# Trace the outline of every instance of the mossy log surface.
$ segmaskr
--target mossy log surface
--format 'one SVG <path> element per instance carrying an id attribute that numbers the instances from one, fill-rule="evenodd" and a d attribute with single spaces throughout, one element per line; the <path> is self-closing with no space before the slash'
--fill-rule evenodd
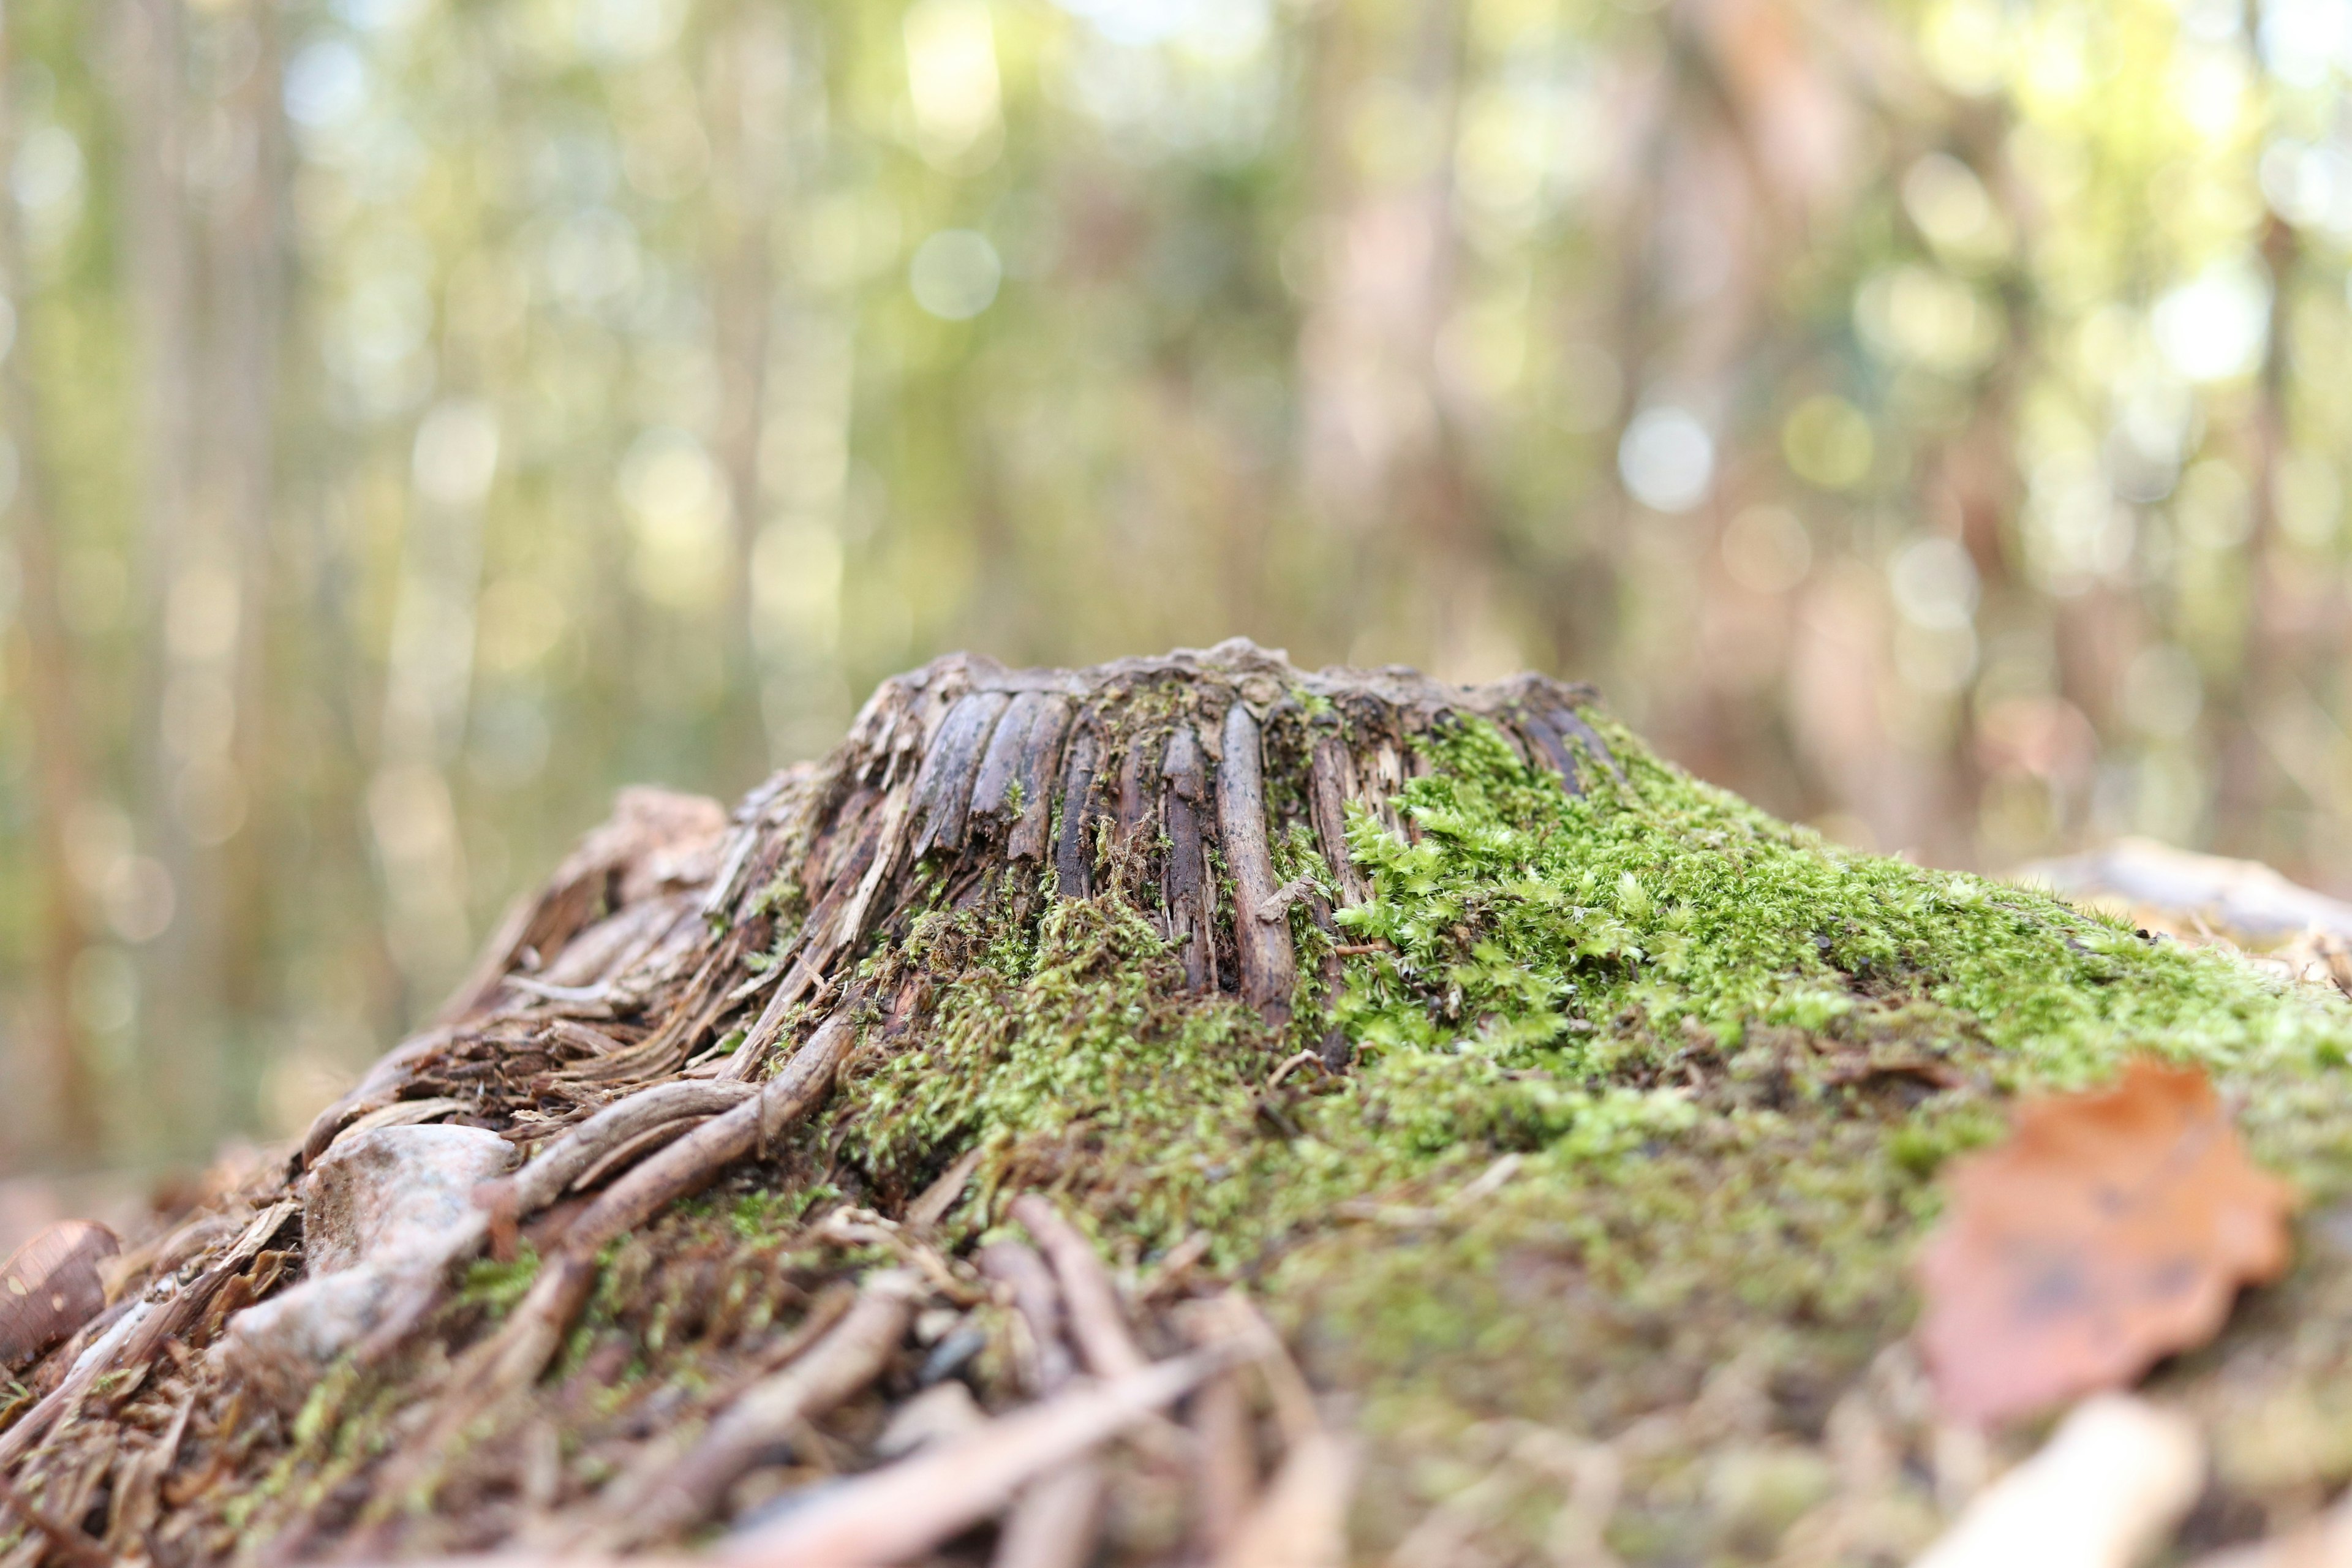
<path id="1" fill-rule="evenodd" d="M 1916 1309 L 1907 1274 L 1945 1158 L 1997 1136 L 2020 1089 L 2094 1083 L 2136 1050 L 2200 1062 L 2234 1098 L 2254 1152 L 2305 1194 L 2295 1268 L 2153 1385 L 2200 1418 L 2218 1468 L 2180 1548 L 2239 1538 L 2314 1509 L 2352 1476 L 2352 1012 L 2340 995 L 2014 886 L 1838 850 L 1664 764 L 1580 689 L 1532 677 L 1465 689 L 1401 670 L 1306 672 L 1241 642 L 1076 672 L 1020 671 L 959 656 L 886 684 L 831 757 L 776 774 L 736 808 L 636 793 L 515 916 L 441 1020 L 392 1053 L 283 1160 L 236 1173 L 123 1254 L 111 1311 L 21 1375 L 0 1458 L 52 1530 L 0 1521 L 6 1568 L 73 1554 L 74 1532 L 160 1563 L 407 1556 L 518 1545 L 633 1549 L 690 1542 L 904 1446 L 892 1419 L 948 1382 L 999 1414 L 1123 1352 L 1024 1320 L 1019 1199 L 1042 1194 L 1104 1258 L 1143 1355 L 1182 1350 L 1188 1302 L 1237 1289 L 1279 1328 L 1328 1420 L 1364 1445 L 1349 1530 L 1355 1558 L 1419 1563 L 1905 1562 L 1985 1473 L 1987 1449 L 1937 1423 L 1905 1337 Z M 263 1399 L 211 1350 L 238 1310 L 302 1279 L 301 1173 L 354 1131 L 434 1120 L 497 1131 L 529 1162 L 482 1194 L 484 1237 L 289 1406 Z M 1182 1417 L 1239 1451 L 1220 1480 L 1167 1434 L 1111 1451 L 1099 1562 L 1195 1562 L 1280 1444 L 1281 1399 L 1218 1388 Z M 747 1397 L 822 1329 L 859 1374 L 761 1440 Z M 941 1562 L 989 1561 L 986 1525 L 943 1546 Z"/>

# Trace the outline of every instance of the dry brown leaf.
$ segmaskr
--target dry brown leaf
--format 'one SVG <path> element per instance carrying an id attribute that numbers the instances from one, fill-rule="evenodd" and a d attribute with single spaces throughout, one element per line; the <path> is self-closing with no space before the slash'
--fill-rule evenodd
<path id="1" fill-rule="evenodd" d="M 119 1240 L 108 1227 L 95 1222 L 69 1219 L 47 1226 L 26 1243 L 0 1267 L 0 1363 L 13 1363 L 50 1347 L 81 1328 L 107 1304 L 100 1267 L 119 1252 Z"/>
<path id="2" fill-rule="evenodd" d="M 2021 1103 L 2007 1142 L 1955 1163 L 1947 1175 L 1948 1215 L 1917 1264 L 1926 1302 L 1918 1336 L 1942 1405 L 1955 1417 L 1985 1423 L 2035 1412 L 2075 1394 L 2127 1384 L 2165 1355 L 2205 1342 L 2221 1327 L 2239 1287 L 2276 1278 L 2288 1262 L 2291 1188 L 2252 1164 L 2204 1072 L 2140 1059 L 2111 1089 Z"/>

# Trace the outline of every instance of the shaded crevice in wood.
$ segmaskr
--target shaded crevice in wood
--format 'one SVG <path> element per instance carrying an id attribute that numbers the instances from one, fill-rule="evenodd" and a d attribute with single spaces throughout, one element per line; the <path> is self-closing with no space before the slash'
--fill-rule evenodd
<path id="1" fill-rule="evenodd" d="M 1145 884 L 1152 879 L 1142 868 L 1155 858 L 1158 796 L 1157 777 L 1162 742 L 1157 734 L 1132 738 L 1120 761 L 1114 809 L 1117 848 Z"/>

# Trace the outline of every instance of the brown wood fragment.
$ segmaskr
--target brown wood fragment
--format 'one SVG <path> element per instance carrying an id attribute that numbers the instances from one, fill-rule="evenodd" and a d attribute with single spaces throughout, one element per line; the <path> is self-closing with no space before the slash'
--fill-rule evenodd
<path id="1" fill-rule="evenodd" d="M 70 1220 L 50 1225 L 24 1244 L 0 1268 L 0 1363 L 14 1364 L 37 1354 L 72 1335 L 104 1308 L 107 1300 L 100 1265 L 120 1253 L 120 1243 L 111 1229 L 91 1221 Z"/>
<path id="2" fill-rule="evenodd" d="M 969 807 L 970 820 L 975 827 L 982 824 L 1000 825 L 1013 818 L 1013 786 L 1019 781 L 1021 759 L 1034 724 L 1048 697 L 1045 692 L 1024 691 L 1013 695 L 995 725 L 974 778 Z"/>
<path id="3" fill-rule="evenodd" d="M 1277 1027 L 1289 1020 L 1296 977 L 1296 953 L 1286 921 L 1268 921 L 1248 913 L 1259 910 L 1276 889 L 1268 845 L 1259 726 L 1245 706 L 1236 700 L 1229 710 L 1223 730 L 1223 756 L 1218 768 L 1219 826 L 1225 863 L 1234 879 L 1236 913 L 1234 931 L 1244 998 Z"/>
<path id="4" fill-rule="evenodd" d="M 572 1542 L 620 1548 L 676 1534 L 700 1522 L 714 1509 L 727 1489 L 772 1446 L 793 1436 L 803 1425 L 860 1393 L 880 1374 L 907 1336 L 922 1281 L 912 1271 L 891 1269 L 867 1278 L 848 1314 L 807 1353 L 778 1373 L 751 1387 L 724 1411 L 682 1459 L 656 1473 L 634 1473 L 616 1483 L 596 1507 L 600 1521 Z"/>
<path id="5" fill-rule="evenodd" d="M 1556 727 L 1540 716 L 1523 712 L 1516 716 L 1516 726 L 1534 754 L 1560 777 L 1563 785 L 1571 795 L 1581 795 L 1583 790 L 1573 759 Z"/>
<path id="6" fill-rule="evenodd" d="M 867 1474 L 810 1500 L 769 1526 L 738 1535 L 716 1553 L 721 1563 L 761 1568 L 803 1568 L 811 1563 L 883 1564 L 917 1557 L 997 1511 L 1023 1487 L 1176 1401 L 1202 1381 L 1233 1363 L 1239 1347 L 1224 1343 L 1151 1365 L 1101 1385 L 1076 1385 L 1058 1396 L 992 1421 L 964 1437 L 937 1444 L 896 1465 Z"/>
<path id="7" fill-rule="evenodd" d="M 1066 699 L 1050 694 L 1044 699 L 1023 747 L 1016 778 L 1022 792 L 1023 807 L 1005 845 L 1008 858 L 1015 861 L 1043 858 L 1051 825 L 1052 798 L 1072 710 Z"/>
<path id="8" fill-rule="evenodd" d="M 1362 904 L 1371 897 L 1369 883 L 1353 863 L 1347 846 L 1345 803 L 1355 792 L 1352 760 L 1347 748 L 1335 737 L 1318 737 L 1312 748 L 1310 764 L 1310 810 L 1322 856 L 1338 879 L 1344 904 Z"/>
<path id="9" fill-rule="evenodd" d="M 1026 1193 L 1012 1204 L 1011 1215 L 1030 1231 L 1051 1263 L 1066 1310 L 1069 1331 L 1088 1371 L 1100 1377 L 1118 1377 L 1142 1367 L 1146 1361 L 1135 1343 L 1116 1289 L 1091 1242 L 1043 1195 Z"/>
<path id="10" fill-rule="evenodd" d="M 1084 898 L 1091 895 L 1092 845 L 1089 838 L 1093 792 L 1100 758 L 1100 741 L 1092 730 L 1082 731 L 1071 743 L 1061 798 L 1061 821 L 1055 849 L 1056 889 L 1062 898 Z"/>
<path id="11" fill-rule="evenodd" d="M 845 1005 L 828 1017 L 754 1099 L 747 1100 L 637 1165 L 601 1194 L 566 1231 L 566 1247 L 574 1253 L 592 1254 L 609 1241 L 644 1223 L 669 1203 L 698 1191 L 732 1163 L 811 1111 L 826 1095 L 856 1033 Z"/>
<path id="12" fill-rule="evenodd" d="M 1074 1376 L 1077 1368 L 1065 1340 L 1063 1304 L 1060 1290 L 1048 1266 L 1035 1249 L 1016 1241 L 1001 1241 L 983 1247 L 973 1260 L 982 1276 L 1009 1289 L 1029 1342 L 1024 1381 L 1033 1395 L 1055 1392 Z"/>
<path id="13" fill-rule="evenodd" d="M 1169 844 L 1165 892 L 1171 917 L 1171 939 L 1180 945 L 1188 988 L 1195 992 L 1217 988 L 1212 924 L 1215 891 L 1208 879 L 1202 831 L 1202 813 L 1208 793 L 1200 747 L 1190 725 L 1180 725 L 1170 737 L 1160 772 L 1167 786 L 1162 810 Z"/>
<path id="14" fill-rule="evenodd" d="M 912 853 L 918 859 L 934 847 L 961 848 L 968 821 L 973 781 L 988 741 L 1011 700 L 1002 691 L 975 691 L 963 698 L 950 710 L 919 771 L 914 788 L 916 827 Z"/>
<path id="15" fill-rule="evenodd" d="M 1237 1375 L 1230 1372 L 1209 1381 L 1193 1395 L 1188 1423 L 1194 1436 L 1192 1542 L 1202 1558 L 1213 1558 L 1236 1538 L 1257 1496 L 1255 1440 L 1247 1400 Z"/>
<path id="16" fill-rule="evenodd" d="M 1084 1568 L 1095 1559 L 1108 1477 L 1099 1463 L 1081 1459 L 1038 1479 L 1022 1492 L 1007 1516 L 991 1561 L 992 1568 Z"/>
<path id="17" fill-rule="evenodd" d="M 1572 709 L 1564 706 L 1552 709 L 1549 717 L 1564 740 L 1571 739 L 1611 773 L 1621 784 L 1626 782 L 1622 769 L 1603 738 L 1583 717 Z"/>

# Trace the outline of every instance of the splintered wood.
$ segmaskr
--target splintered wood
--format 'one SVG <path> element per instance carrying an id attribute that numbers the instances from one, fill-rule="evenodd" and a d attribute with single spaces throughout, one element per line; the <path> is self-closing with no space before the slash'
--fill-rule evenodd
<path id="1" fill-rule="evenodd" d="M 1040 1194 L 971 1180 L 981 1151 L 942 1147 L 929 1194 L 853 1207 L 814 1169 L 778 1163 L 869 1044 L 920 1028 L 948 975 L 867 964 L 929 909 L 988 907 L 1034 923 L 1055 900 L 1118 893 L 1180 953 L 1183 994 L 1255 1010 L 1276 1042 L 1298 979 L 1298 940 L 1369 890 L 1345 844 L 1352 809 L 1411 834 L 1390 797 L 1428 765 L 1417 749 L 1433 727 L 1474 713 L 1580 794 L 1619 767 L 1580 710 L 1591 694 L 1536 678 L 1462 689 L 1400 670 L 1307 672 L 1239 641 L 1211 650 L 1074 671 L 1015 670 L 958 655 L 883 685 L 829 759 L 777 773 L 735 808 L 657 790 L 628 790 L 535 898 L 517 904 L 448 1005 L 317 1120 L 284 1164 L 254 1168 L 100 1273 L 112 1239 L 90 1228 L 45 1236 L 0 1275 L 0 1340 L 27 1392 L 0 1439 L 16 1568 L 127 1552 L 163 1565 L 467 1552 L 656 1549 L 733 1521 L 726 1554 L 751 1562 L 896 1561 L 986 1525 L 973 1548 L 1013 1568 L 1095 1561 L 1115 1521 L 1159 1510 L 1175 1521 L 1171 1546 L 1234 1564 L 1333 1561 L 1351 1475 L 1349 1450 L 1321 1426 L 1278 1345 L 1243 1314 L 1205 1333 L 1178 1323 L 1214 1286 L 1171 1258 L 1140 1296 L 1108 1271 L 1083 1230 Z M 342 1317 L 245 1311 L 320 1279 L 321 1170 L 358 1140 L 459 1126 L 504 1139 L 512 1151 L 429 1237 L 344 1292 Z M 632 1383 L 633 1352 L 691 1332 L 709 1347 L 691 1375 L 657 1387 Z M 775 1198 L 773 1234 L 696 1220 L 688 1201 L 718 1185 L 730 1203 Z M 1301 834 L 1332 879 L 1277 879 L 1276 848 Z M 939 1248 L 961 1205 L 966 1239 L 1001 1226 L 970 1258 Z M 1351 1047 L 1335 1027 L 1316 1054 L 1342 1072 Z M 282 1373 L 268 1398 L 238 1357 Z"/>

